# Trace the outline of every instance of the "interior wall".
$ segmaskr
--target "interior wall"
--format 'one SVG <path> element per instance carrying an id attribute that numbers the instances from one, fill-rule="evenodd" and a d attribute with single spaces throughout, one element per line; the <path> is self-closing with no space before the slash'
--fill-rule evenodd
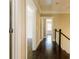
<path id="1" fill-rule="evenodd" d="M 41 27 L 40 22 L 41 24 L 40 18 L 40 14 L 39 10 L 37 10 L 36 19 L 36 43 L 38 48 L 39 45 L 41 40 L 40 35 L 40 25 Z"/>
<path id="2" fill-rule="evenodd" d="M 31 59 L 30 58 L 32 54 L 32 43 L 33 35 L 33 31 L 34 25 L 33 24 L 34 20 L 33 15 L 33 11 L 30 9 L 32 9 L 28 4 L 26 7 L 26 35 L 27 47 L 26 45 L 27 49 L 27 52 L 26 50 L 27 55 L 27 59 Z M 32 27 L 32 25 L 33 25 L 33 26 Z"/>
<path id="3" fill-rule="evenodd" d="M 46 20 L 43 20 L 43 17 L 40 17 L 40 43 L 42 41 L 45 35 L 43 34 L 45 33 L 44 30 L 44 21 Z"/>
<path id="4" fill-rule="evenodd" d="M 36 13 L 36 40 L 35 38 L 36 42 L 36 47 L 35 51 L 37 49 L 41 41 L 42 37 L 41 33 L 42 31 L 42 24 L 41 26 L 42 22 L 40 18 L 40 10 L 38 4 L 35 0 L 33 0 L 33 1 L 35 5 L 37 10 Z"/>
<path id="5" fill-rule="evenodd" d="M 71 14 L 55 14 L 53 15 L 54 19 L 54 28 L 58 29 L 57 30 L 61 29 L 61 30 L 66 36 L 70 37 L 70 16 L 69 15 Z M 70 42 L 71 41 L 67 40 L 63 35 L 61 40 L 62 40 L 61 44 L 62 42 L 62 47 L 65 51 L 66 49 L 66 52 L 70 53 Z M 58 43 L 58 38 L 57 41 Z"/>
<path id="6" fill-rule="evenodd" d="M 46 21 L 44 17 L 40 17 L 41 25 L 40 23 L 41 27 L 40 29 L 41 31 L 41 38 L 42 40 L 45 36 L 46 30 L 46 25 L 45 27 L 46 24 L 45 23 Z"/>
<path id="7" fill-rule="evenodd" d="M 44 35 L 42 39 L 45 38 L 46 38 L 46 18 L 43 17 L 42 21 L 43 19 L 43 33 Z"/>
<path id="8" fill-rule="evenodd" d="M 27 7 L 25 8 L 30 9 L 27 11 L 26 15 L 27 14 L 26 18 L 27 16 L 27 41 L 29 38 L 32 39 L 32 50 L 36 50 L 36 16 L 37 10 L 36 5 L 35 5 L 33 0 L 27 0 Z M 27 12 L 29 11 L 31 12 L 31 13 Z M 28 15 L 29 15 L 29 16 L 28 17 Z"/>

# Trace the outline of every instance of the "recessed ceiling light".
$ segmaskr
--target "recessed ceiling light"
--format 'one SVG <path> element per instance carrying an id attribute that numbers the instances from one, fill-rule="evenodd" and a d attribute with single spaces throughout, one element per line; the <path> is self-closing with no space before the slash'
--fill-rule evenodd
<path id="1" fill-rule="evenodd" d="M 45 0 L 47 4 L 51 4 L 53 0 Z"/>
<path id="2" fill-rule="evenodd" d="M 60 2 L 56 2 L 57 6 L 59 3 Z"/>

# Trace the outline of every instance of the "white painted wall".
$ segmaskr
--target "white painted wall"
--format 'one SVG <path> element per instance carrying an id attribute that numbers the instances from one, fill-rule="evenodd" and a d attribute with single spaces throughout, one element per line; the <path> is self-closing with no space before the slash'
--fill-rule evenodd
<path id="1" fill-rule="evenodd" d="M 34 14 L 33 16 L 34 12 L 30 6 L 27 6 L 27 38 L 32 38 L 33 40 L 33 36 L 34 26 Z"/>
<path id="2" fill-rule="evenodd" d="M 27 8 L 26 12 L 27 11 L 26 13 L 27 21 L 26 25 L 27 23 L 27 28 L 25 29 L 27 29 L 26 33 L 27 39 L 30 38 L 32 38 L 32 50 L 36 50 L 36 6 L 35 6 L 33 1 L 31 0 L 27 0 L 26 10 Z"/>

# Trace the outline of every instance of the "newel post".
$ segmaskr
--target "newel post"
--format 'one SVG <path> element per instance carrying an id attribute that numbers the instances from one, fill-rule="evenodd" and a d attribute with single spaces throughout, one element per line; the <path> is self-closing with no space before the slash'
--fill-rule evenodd
<path id="1" fill-rule="evenodd" d="M 57 29 L 55 29 L 55 44 L 56 42 L 56 33 Z"/>
<path id="2" fill-rule="evenodd" d="M 59 59 L 61 59 L 61 29 L 59 29 Z"/>

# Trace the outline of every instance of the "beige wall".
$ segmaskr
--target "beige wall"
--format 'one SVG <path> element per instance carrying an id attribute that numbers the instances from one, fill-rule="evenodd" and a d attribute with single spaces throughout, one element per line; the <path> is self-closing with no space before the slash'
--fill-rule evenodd
<path id="1" fill-rule="evenodd" d="M 54 19 L 54 28 L 59 29 L 57 30 L 61 29 L 63 33 L 69 37 L 70 37 L 70 18 L 69 14 L 55 14 L 53 15 Z M 66 49 L 66 52 L 70 53 L 70 41 L 66 39 L 66 38 L 62 36 L 62 47 L 65 51 Z"/>

